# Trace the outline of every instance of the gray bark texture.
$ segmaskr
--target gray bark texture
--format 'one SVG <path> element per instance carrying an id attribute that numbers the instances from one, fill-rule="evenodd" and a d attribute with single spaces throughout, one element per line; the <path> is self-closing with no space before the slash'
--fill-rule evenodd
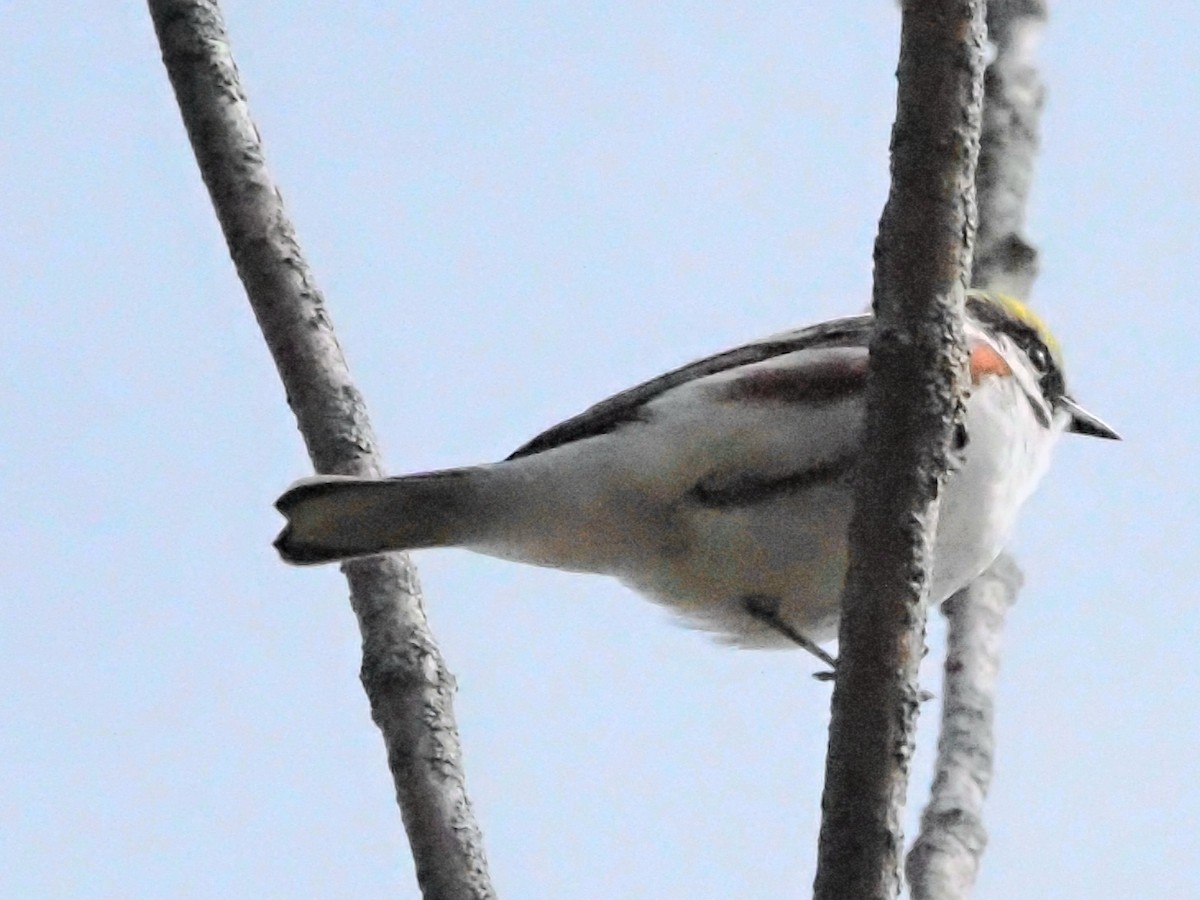
<path id="1" fill-rule="evenodd" d="M 983 134 L 976 181 L 979 222 L 972 282 L 977 287 L 1001 292 L 1028 299 L 1037 271 L 1037 253 L 1023 232 L 1039 139 L 1038 125 L 1044 101 L 1044 88 L 1035 65 L 1035 53 L 1048 12 L 1044 0 L 991 0 L 987 14 L 988 38 L 994 49 L 994 57 L 985 74 L 985 96 Z"/>
<path id="2" fill-rule="evenodd" d="M 1007 610 L 1015 603 L 1022 579 L 1016 563 L 1004 553 L 979 580 L 941 606 L 948 623 L 942 719 L 931 799 L 922 815 L 920 832 L 905 862 L 912 900 L 965 900 L 971 895 L 987 840 L 981 811 L 992 777 L 994 754 L 993 718 L 1000 645 Z M 988 35 L 996 54 L 985 75 L 984 122 L 976 183 L 979 225 L 973 276 L 974 285 L 1027 298 L 1036 274 L 1036 251 L 1022 233 L 1038 141 L 1037 127 L 1045 93 L 1032 57 L 1047 15 L 1046 5 L 1038 0 L 990 0 L 987 12 Z"/>
<path id="3" fill-rule="evenodd" d="M 980 578 L 942 604 L 949 625 L 941 727 L 935 776 L 930 800 L 923 812 L 919 834 L 906 859 L 906 873 L 912 900 L 966 900 L 971 894 L 987 839 L 982 817 L 983 804 L 991 781 L 994 750 L 994 701 L 1004 619 L 1021 586 L 1022 575 L 1010 556 L 1003 554 Z"/>
<path id="4" fill-rule="evenodd" d="M 235 264 L 278 370 L 316 472 L 379 476 L 383 467 L 362 397 L 352 383 L 321 294 L 304 259 L 279 192 L 266 167 L 261 139 L 250 116 L 218 4 L 212 0 L 150 0 L 149 6 L 165 63 L 195 155 Z M 354 562 L 343 566 L 363 640 L 362 680 L 374 720 L 381 730 L 423 896 L 432 900 L 472 900 L 495 897 L 488 875 L 481 836 L 466 793 L 459 739 L 451 710 L 455 684 L 429 631 L 414 566 L 403 554 Z"/>
<path id="5" fill-rule="evenodd" d="M 875 247 L 874 311 L 878 322 L 872 338 L 865 441 L 870 448 L 857 474 L 854 515 L 850 527 L 850 558 L 843 603 L 814 893 L 816 900 L 892 900 L 901 887 L 902 817 L 919 701 L 917 671 L 922 657 L 932 532 L 936 525 L 939 492 L 949 466 L 952 426 L 961 411 L 965 356 L 961 314 L 975 231 L 975 180 L 982 107 L 984 56 L 984 0 L 908 0 L 903 7 L 896 118 L 892 136 L 892 180 Z"/>

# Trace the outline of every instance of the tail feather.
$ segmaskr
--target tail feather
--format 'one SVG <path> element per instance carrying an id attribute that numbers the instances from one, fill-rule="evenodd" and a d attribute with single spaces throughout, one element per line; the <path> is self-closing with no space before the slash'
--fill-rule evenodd
<path id="1" fill-rule="evenodd" d="M 438 472 L 385 479 L 326 476 L 307 477 L 293 484 L 274 504 L 289 521 L 273 544 L 286 562 L 301 565 L 317 564 L 399 550 L 456 545 L 467 541 L 478 519 L 473 478 L 480 469 L 453 469 Z"/>

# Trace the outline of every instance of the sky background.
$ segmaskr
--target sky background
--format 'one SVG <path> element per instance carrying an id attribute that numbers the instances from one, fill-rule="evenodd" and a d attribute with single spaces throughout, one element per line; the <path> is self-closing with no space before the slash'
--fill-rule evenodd
<path id="1" fill-rule="evenodd" d="M 273 556 L 274 497 L 309 464 L 196 171 L 142 3 L 9 3 L 0 64 L 0 389 L 0 895 L 7 897 L 415 897 L 416 886 L 380 740 L 358 682 L 358 634 L 337 569 L 291 570 Z M 775 331 L 862 309 L 869 302 L 871 248 L 885 193 L 899 18 L 893 2 L 755 4 L 747 13 L 705 3 L 513 4 L 228 2 L 235 54 L 267 151 L 393 471 L 491 461 L 593 401 L 683 362 Z M 998 753 L 978 899 L 1200 897 L 1200 606 L 1197 602 L 1198 276 L 1200 6 L 1058 2 L 1039 57 L 1050 92 L 1029 227 L 1044 264 L 1033 299 L 1064 342 L 1074 393 L 1126 436 L 1123 444 L 1067 438 L 1014 543 L 1028 583 L 1009 621 L 998 705 Z M 504 898 L 796 897 L 811 890 L 830 691 L 801 652 L 735 652 L 687 630 L 616 583 L 442 551 L 418 555 L 431 623 L 460 686 L 457 703 L 469 783 L 498 891 Z M 937 708 L 923 710 L 910 820 L 927 796 Z M 935 692 L 943 622 L 934 614 L 925 684 Z"/>

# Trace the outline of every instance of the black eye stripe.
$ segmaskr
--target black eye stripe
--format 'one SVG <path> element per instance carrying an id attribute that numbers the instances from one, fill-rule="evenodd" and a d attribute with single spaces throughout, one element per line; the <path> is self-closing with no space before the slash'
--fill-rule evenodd
<path id="1" fill-rule="evenodd" d="M 1052 403 L 1065 394 L 1064 377 L 1045 342 L 1033 327 L 1008 315 L 989 301 L 969 296 L 967 302 L 968 312 L 982 323 L 995 331 L 1011 338 L 1015 344 L 1028 355 L 1040 372 L 1039 386 L 1047 399 Z M 1036 353 L 1044 356 L 1045 365 L 1041 366 L 1034 357 Z"/>
<path id="2" fill-rule="evenodd" d="M 969 298 L 967 302 L 968 309 L 973 316 L 996 331 L 1010 336 L 1020 347 L 1028 352 L 1030 347 L 1036 345 L 1047 349 L 1045 343 L 1034 328 L 1026 323 L 1013 318 L 988 301 L 977 298 Z"/>
<path id="3" fill-rule="evenodd" d="M 1024 323 L 1005 317 L 995 325 L 997 330 L 1013 339 L 1018 346 L 1028 354 L 1038 351 L 1045 359 L 1048 364 L 1052 364 L 1052 358 L 1045 343 L 1034 329 Z"/>

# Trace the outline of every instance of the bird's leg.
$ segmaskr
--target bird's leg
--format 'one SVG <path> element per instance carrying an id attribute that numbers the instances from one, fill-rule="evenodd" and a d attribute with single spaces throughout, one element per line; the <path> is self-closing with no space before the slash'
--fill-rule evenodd
<path id="1" fill-rule="evenodd" d="M 798 646 L 804 649 L 830 667 L 831 671 L 815 673 L 814 677 L 820 680 L 832 680 L 836 671 L 837 661 L 813 641 L 784 621 L 779 612 L 780 602 L 778 598 L 765 595 L 755 594 L 743 598 L 742 603 L 745 610 L 751 617 L 782 634 Z"/>

